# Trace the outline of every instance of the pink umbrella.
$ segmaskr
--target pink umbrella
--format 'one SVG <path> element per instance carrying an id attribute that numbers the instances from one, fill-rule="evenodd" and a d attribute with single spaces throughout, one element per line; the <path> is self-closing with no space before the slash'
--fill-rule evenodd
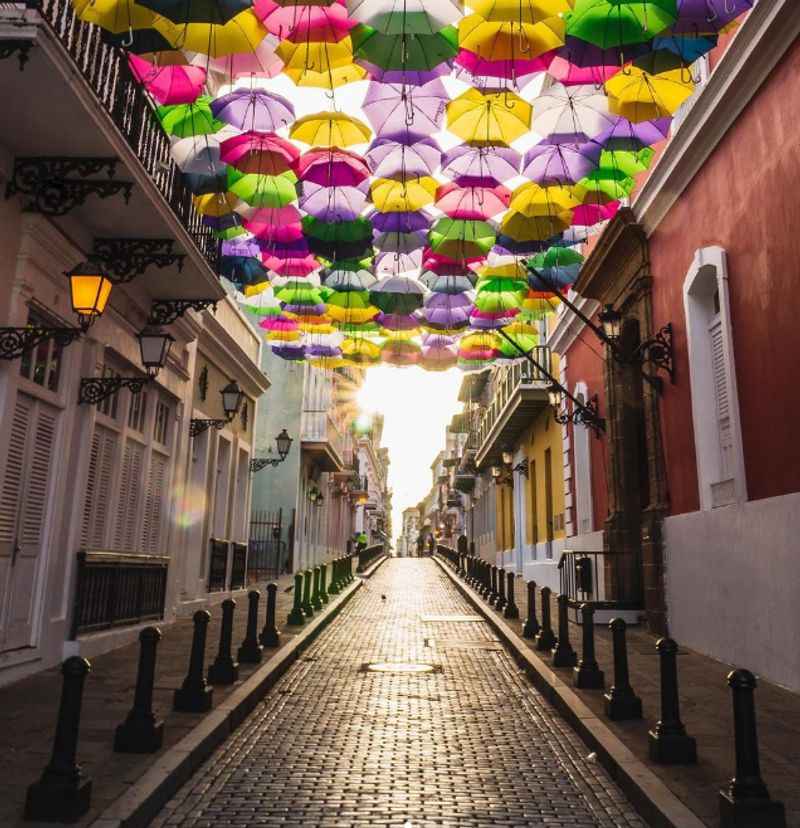
<path id="1" fill-rule="evenodd" d="M 305 11 L 300 20 L 284 37 L 288 40 L 295 43 L 322 42 L 334 43 L 339 42 L 348 36 L 351 29 L 356 25 L 355 21 L 348 18 L 346 10 L 340 5 L 334 5 L 329 7 L 315 6 L 300 7 Z"/>
<path id="2" fill-rule="evenodd" d="M 193 103 L 201 93 L 206 80 L 206 70 L 198 66 L 184 65 L 171 65 L 159 66 L 129 52 L 128 59 L 131 70 L 138 81 L 143 84 L 152 97 L 160 104 L 167 105 Z"/>
<path id="3" fill-rule="evenodd" d="M 302 258 L 281 258 L 273 256 L 263 255 L 262 262 L 267 269 L 282 276 L 301 277 L 307 276 L 320 268 L 320 264 L 315 257 L 310 255 Z"/>
<path id="4" fill-rule="evenodd" d="M 301 216 L 297 208 L 293 204 L 277 208 L 264 208 L 259 210 L 252 216 L 243 221 L 245 228 L 262 241 L 271 242 L 286 243 L 298 240 L 303 237 Z"/>
<path id="5" fill-rule="evenodd" d="M 274 36 L 268 35 L 252 51 L 235 53 L 227 56 L 216 58 L 210 58 L 204 55 L 199 55 L 192 61 L 196 64 L 207 68 L 209 72 L 218 75 L 223 82 L 232 83 L 242 77 L 253 77 L 272 78 L 280 74 L 283 69 L 284 63 L 274 52 L 278 42 Z"/>
<path id="6" fill-rule="evenodd" d="M 348 28 L 352 28 L 356 22 L 348 19 L 346 9 L 342 2 L 335 2 L 329 6 L 309 5 L 281 5 L 273 0 L 256 0 L 253 4 L 253 11 L 268 31 L 282 39 L 286 38 L 296 30 L 311 32 L 325 26 L 328 21 L 335 20 L 348 24 Z M 308 37 L 309 42 L 318 38 Z"/>
<path id="7" fill-rule="evenodd" d="M 526 59 L 521 55 L 519 59 L 509 60 L 486 60 L 475 53 L 465 49 L 460 49 L 455 59 L 456 65 L 475 77 L 501 78 L 519 80 L 529 75 L 546 71 L 556 53 L 550 52 L 541 55 L 533 59 Z"/>
<path id="8" fill-rule="evenodd" d="M 267 175 L 279 175 L 287 170 L 299 159 L 300 153 L 296 146 L 289 141 L 274 134 L 250 131 L 225 140 L 220 144 L 220 159 L 225 163 L 231 164 L 243 172 Z"/>
<path id="9" fill-rule="evenodd" d="M 365 160 L 355 153 L 336 148 L 320 148 L 308 151 L 300 157 L 295 166 L 295 170 L 300 180 L 327 187 L 352 186 L 357 186 L 370 177 L 370 171 Z"/>
<path id="10" fill-rule="evenodd" d="M 602 84 L 621 70 L 621 66 L 619 61 L 609 64 L 600 64 L 592 66 L 581 66 L 571 62 L 565 54 L 556 54 L 547 70 L 548 74 L 556 80 L 566 85 Z"/>
<path id="11" fill-rule="evenodd" d="M 600 222 L 613 218 L 620 206 L 620 201 L 612 201 L 605 204 L 583 204 L 574 209 L 573 213 L 572 224 L 576 226 L 592 226 Z"/>
<path id="12" fill-rule="evenodd" d="M 497 215 L 507 209 L 511 196 L 511 191 L 500 185 L 492 187 L 476 186 L 461 187 L 454 183 L 449 183 L 438 187 L 435 206 L 451 218 L 485 220 Z"/>

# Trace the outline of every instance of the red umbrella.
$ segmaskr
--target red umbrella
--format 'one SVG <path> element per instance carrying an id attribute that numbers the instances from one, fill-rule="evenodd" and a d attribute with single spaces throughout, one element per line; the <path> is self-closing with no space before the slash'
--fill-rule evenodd
<path id="1" fill-rule="evenodd" d="M 316 148 L 304 153 L 299 159 L 295 166 L 295 171 L 301 180 L 327 187 L 357 186 L 370 177 L 370 170 L 365 160 L 357 154 L 336 148 Z"/>
<path id="2" fill-rule="evenodd" d="M 223 141 L 220 146 L 220 160 L 233 166 L 245 173 L 267 175 L 279 175 L 290 170 L 301 154 L 299 150 L 289 141 L 273 133 L 262 133 L 249 131 Z"/>
<path id="3" fill-rule="evenodd" d="M 435 206 L 449 217 L 459 219 L 468 219 L 487 220 L 506 210 L 511 199 L 511 191 L 502 185 L 493 186 L 471 186 L 463 187 L 451 182 L 440 186 L 437 191 Z"/>

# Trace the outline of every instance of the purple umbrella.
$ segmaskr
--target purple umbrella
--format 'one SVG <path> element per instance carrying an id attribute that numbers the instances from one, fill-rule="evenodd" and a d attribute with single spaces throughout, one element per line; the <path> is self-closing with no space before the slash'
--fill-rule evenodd
<path id="1" fill-rule="evenodd" d="M 237 89 L 211 102 L 211 109 L 214 117 L 243 131 L 274 132 L 291 124 L 295 118 L 294 108 L 290 101 L 277 94 L 260 89 Z"/>
<path id="2" fill-rule="evenodd" d="M 377 135 L 385 135 L 400 130 L 408 129 L 421 134 L 429 134 L 440 129 L 443 121 L 446 103 L 449 99 L 447 91 L 440 79 L 436 78 L 423 85 L 416 86 L 400 83 L 370 82 L 362 107 L 363 111 Z"/>
<path id="3" fill-rule="evenodd" d="M 229 241 L 222 241 L 221 255 L 225 256 L 229 255 L 234 256 L 243 256 L 256 258 L 260 259 L 262 250 L 259 244 L 253 239 L 236 239 Z"/>
<path id="4" fill-rule="evenodd" d="M 425 333 L 422 337 L 422 343 L 423 347 L 440 348 L 450 347 L 456 344 L 456 337 L 439 333 Z"/>
<path id="5" fill-rule="evenodd" d="M 599 162 L 601 147 L 598 143 L 591 142 L 586 144 L 538 144 L 530 148 L 525 156 L 523 174 L 528 179 L 544 186 L 553 185 L 570 185 L 576 183 L 595 169 Z"/>
<path id="6" fill-rule="evenodd" d="M 459 294 L 434 294 L 426 298 L 424 305 L 423 315 L 427 324 L 440 329 L 456 329 L 465 327 L 469 324 L 470 314 L 473 304 L 469 296 L 464 293 Z"/>
<path id="7" fill-rule="evenodd" d="M 426 230 L 421 230 L 410 233 L 390 232 L 383 233 L 376 236 L 373 245 L 383 252 L 400 253 L 409 253 L 416 250 L 424 248 L 428 242 L 428 235 Z"/>
<path id="8" fill-rule="evenodd" d="M 374 230 L 380 232 L 399 232 L 404 233 L 422 230 L 428 230 L 434 219 L 426 212 L 421 210 L 416 212 L 403 212 L 381 213 L 377 211 L 369 213 L 367 217 L 373 226 Z"/>
<path id="9" fill-rule="evenodd" d="M 283 311 L 290 313 L 307 316 L 321 316 L 325 314 L 327 307 L 324 303 L 314 305 L 296 304 L 286 304 L 282 305 Z"/>
<path id="10" fill-rule="evenodd" d="M 671 118 L 663 118 L 652 121 L 644 121 L 635 124 L 620 116 L 613 126 L 599 134 L 594 140 L 599 145 L 608 150 L 626 150 L 637 151 L 643 148 L 651 146 L 669 137 Z"/>
<path id="11" fill-rule="evenodd" d="M 310 250 L 307 242 L 305 238 L 301 238 L 295 241 L 287 243 L 267 242 L 262 241 L 259 245 L 262 252 L 267 255 L 282 259 L 302 258 L 310 254 Z"/>
<path id="12" fill-rule="evenodd" d="M 471 276 L 464 273 L 445 273 L 441 274 L 430 271 L 426 271 L 420 276 L 420 281 L 430 290 L 435 293 L 444 294 L 456 294 L 471 290 L 474 286 L 476 277 L 473 273 Z"/>
<path id="13" fill-rule="evenodd" d="M 330 188 L 312 184 L 304 184 L 303 193 L 298 202 L 300 209 L 316 218 L 326 222 L 351 221 L 357 218 L 365 208 L 367 201 L 367 192 L 365 187 L 340 187 Z"/>
<path id="14" fill-rule="evenodd" d="M 466 176 L 478 178 L 491 178 L 501 183 L 518 175 L 522 159 L 518 152 L 509 147 L 474 147 L 464 144 L 457 146 L 445 153 L 442 159 L 442 173 L 451 178 Z"/>
<path id="15" fill-rule="evenodd" d="M 672 34 L 686 34 L 691 35 L 712 33 L 720 30 L 753 6 L 753 0 L 677 0 L 678 18 L 671 28 Z"/>
<path id="16" fill-rule="evenodd" d="M 337 346 L 318 344 L 311 344 L 306 349 L 307 356 L 312 357 L 338 357 L 342 354 L 341 349 Z"/>
<path id="17" fill-rule="evenodd" d="M 409 146 L 395 141 L 390 138 L 380 138 L 373 142 L 365 157 L 375 178 L 395 178 L 402 174 L 409 176 L 431 176 L 438 166 L 441 158 L 441 150 L 432 138 L 424 138 Z"/>
<path id="18" fill-rule="evenodd" d="M 421 86 L 437 78 L 449 75 L 451 66 L 449 60 L 428 71 L 396 70 L 384 69 L 367 61 L 359 60 L 360 65 L 367 70 L 372 80 L 388 84 L 404 84 L 415 86 Z"/>
<path id="19" fill-rule="evenodd" d="M 388 314 L 381 312 L 376 316 L 375 321 L 387 330 L 402 331 L 412 330 L 418 326 L 419 322 L 413 315 L 395 314 Z"/>
<path id="20" fill-rule="evenodd" d="M 305 356 L 305 346 L 289 342 L 276 341 L 271 343 L 271 349 L 273 354 L 286 360 L 302 360 Z"/>

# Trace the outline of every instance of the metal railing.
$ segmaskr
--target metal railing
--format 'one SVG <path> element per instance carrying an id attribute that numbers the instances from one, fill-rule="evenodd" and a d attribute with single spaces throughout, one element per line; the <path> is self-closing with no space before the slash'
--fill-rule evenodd
<path id="1" fill-rule="evenodd" d="M 560 557 L 558 565 L 560 584 L 560 593 L 568 596 L 570 606 L 575 607 L 583 603 L 593 603 L 597 609 L 639 609 L 642 605 L 642 597 L 641 578 L 632 556 L 604 552 L 565 550 Z"/>
<path id="2" fill-rule="evenodd" d="M 489 404 L 485 409 L 478 425 L 476 447 L 483 445 L 506 405 L 519 386 L 547 386 L 549 382 L 544 374 L 527 361 L 517 361 L 511 365 L 500 368 L 494 382 L 492 398 Z M 533 349 L 532 358 L 550 373 L 551 361 L 550 347 L 546 346 L 538 346 Z"/>
<path id="3" fill-rule="evenodd" d="M 78 570 L 70 638 L 74 639 L 80 634 L 117 626 L 130 625 L 146 620 L 163 618 L 165 605 L 169 557 L 161 556 L 93 550 L 83 550 L 78 553 Z"/>
<path id="4" fill-rule="evenodd" d="M 183 185 L 180 172 L 170 156 L 170 140 L 161 127 L 153 105 L 141 84 L 134 79 L 123 50 L 103 42 L 101 28 L 78 20 L 70 0 L 28 0 L 26 7 L 37 10 L 68 53 L 76 67 L 135 154 L 146 173 L 216 274 L 218 245 L 211 229 L 202 223 L 202 216 L 195 210 L 191 192 Z"/>
<path id="5" fill-rule="evenodd" d="M 301 414 L 301 441 L 328 443 L 340 458 L 344 455 L 344 437 L 337 424 L 328 411 L 319 410 L 303 410 Z"/>
<path id="6" fill-rule="evenodd" d="M 356 572 L 363 572 L 368 566 L 385 552 L 385 544 L 381 543 L 362 549 L 357 552 L 358 563 L 357 564 Z"/>

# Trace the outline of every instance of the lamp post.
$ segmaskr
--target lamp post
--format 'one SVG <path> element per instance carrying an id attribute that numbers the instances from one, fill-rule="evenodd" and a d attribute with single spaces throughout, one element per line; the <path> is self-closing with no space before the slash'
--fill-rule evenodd
<path id="1" fill-rule="evenodd" d="M 220 391 L 225 419 L 211 418 L 193 418 L 190 422 L 190 436 L 195 437 L 212 427 L 219 430 L 232 421 L 240 409 L 244 395 L 235 380 L 232 380 Z"/>
<path id="2" fill-rule="evenodd" d="M 96 266 L 88 263 L 81 263 L 65 274 L 69 279 L 72 310 L 78 315 L 79 327 L 33 324 L 17 327 L 0 327 L 0 359 L 10 360 L 18 358 L 47 340 L 52 339 L 61 347 L 66 347 L 86 331 L 103 312 L 106 306 L 112 285 L 105 272 Z"/>
<path id="3" fill-rule="evenodd" d="M 278 456 L 273 456 L 271 447 L 268 449 L 266 457 L 255 458 L 250 460 L 250 469 L 251 473 L 255 473 L 269 466 L 277 466 L 285 460 L 289 453 L 293 440 L 284 427 L 275 439 Z"/>

